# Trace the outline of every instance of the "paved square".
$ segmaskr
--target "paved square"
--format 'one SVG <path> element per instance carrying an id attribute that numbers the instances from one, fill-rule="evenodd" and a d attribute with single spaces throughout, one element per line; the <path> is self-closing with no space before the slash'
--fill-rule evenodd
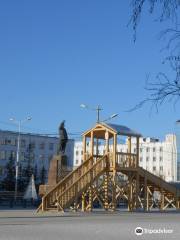
<path id="1" fill-rule="evenodd" d="M 52 240 L 56 239 L 61 240 L 81 240 L 79 239 L 87 240 L 91 239 L 96 240 L 96 239 L 101 240 L 136 239 L 180 239 L 180 212 L 168 212 L 162 213 L 158 212 L 144 213 L 131 213 L 124 211 L 117 211 L 113 213 L 111 212 L 97 211 L 90 213 L 76 213 L 68 212 L 63 214 L 61 213 L 45 213 L 37 214 L 32 210 L 0 210 L 0 240 L 31 240 L 29 239 L 37 240 L 41 239 L 45 240 L 48 239 Z M 135 234 L 135 227 L 140 227 L 143 229 L 144 233 L 139 236 Z M 171 231 L 165 233 L 162 231 Z M 145 233 L 145 232 L 149 231 L 149 233 Z"/>

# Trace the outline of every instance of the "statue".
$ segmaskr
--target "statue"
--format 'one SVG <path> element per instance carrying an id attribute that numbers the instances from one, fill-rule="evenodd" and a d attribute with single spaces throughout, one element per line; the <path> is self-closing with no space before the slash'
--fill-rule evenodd
<path id="1" fill-rule="evenodd" d="M 57 152 L 58 155 L 66 153 L 65 152 L 66 146 L 68 139 L 67 131 L 66 130 L 64 126 L 65 125 L 65 121 L 61 122 L 61 123 L 59 127 L 59 144 Z"/>

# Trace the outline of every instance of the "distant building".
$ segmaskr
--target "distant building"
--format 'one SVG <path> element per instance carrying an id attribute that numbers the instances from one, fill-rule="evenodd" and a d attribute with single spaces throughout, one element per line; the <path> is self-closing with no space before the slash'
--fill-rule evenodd
<path id="1" fill-rule="evenodd" d="M 176 136 L 172 134 L 167 134 L 164 141 L 159 141 L 158 139 L 150 138 L 140 138 L 140 143 L 139 164 L 140 166 L 158 176 L 159 176 L 167 181 L 180 181 L 180 168 L 177 168 L 177 153 L 176 140 Z M 74 149 L 74 166 L 76 167 L 81 164 L 81 163 L 83 159 L 83 155 L 82 142 L 75 142 Z M 127 152 L 128 147 L 127 142 L 123 142 L 125 143 L 119 143 L 117 147 L 119 152 Z M 106 146 L 100 145 L 98 150 L 98 154 L 103 155 Z M 136 147 L 135 142 L 134 144 L 132 139 L 132 152 L 136 153 Z M 91 146 L 86 146 L 89 147 Z"/>
<path id="2" fill-rule="evenodd" d="M 37 168 L 37 172 L 39 175 L 41 170 L 43 166 L 48 173 L 49 165 L 53 155 L 57 153 L 57 146 L 59 141 L 57 137 L 51 137 L 43 135 L 26 133 L 21 133 L 20 138 L 20 149 L 19 166 L 26 167 L 29 163 L 34 169 L 35 165 Z M 0 180 L 5 176 L 5 167 L 10 157 L 13 157 L 16 162 L 17 145 L 17 141 L 18 133 L 16 132 L 0 130 Z M 74 140 L 70 139 L 67 144 L 66 150 L 66 154 L 68 158 L 68 166 L 73 166 L 74 143 Z"/>

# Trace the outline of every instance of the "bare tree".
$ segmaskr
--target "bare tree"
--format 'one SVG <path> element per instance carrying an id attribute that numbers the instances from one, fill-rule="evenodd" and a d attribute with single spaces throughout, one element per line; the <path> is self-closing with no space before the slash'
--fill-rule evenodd
<path id="1" fill-rule="evenodd" d="M 170 20 L 172 24 L 172 28 L 168 28 L 160 32 L 160 38 L 166 39 L 166 44 L 163 49 L 167 51 L 167 56 L 163 62 L 164 63 L 168 62 L 173 72 L 173 76 L 169 77 L 164 73 L 161 72 L 157 73 L 156 80 L 150 81 L 148 76 L 145 88 L 148 92 L 148 97 L 144 100 L 143 100 L 130 110 L 131 111 L 141 107 L 147 102 L 152 102 L 152 105 L 156 107 L 156 109 L 167 100 L 176 104 L 180 97 L 180 25 L 178 22 L 178 14 L 180 14 L 180 0 L 134 0 L 131 2 L 132 10 L 132 15 L 130 21 L 131 26 L 132 24 L 134 35 L 134 41 L 136 41 L 137 32 L 136 32 L 143 8 L 148 6 L 149 3 L 149 13 L 152 14 L 157 7 L 159 14 L 159 22 Z"/>

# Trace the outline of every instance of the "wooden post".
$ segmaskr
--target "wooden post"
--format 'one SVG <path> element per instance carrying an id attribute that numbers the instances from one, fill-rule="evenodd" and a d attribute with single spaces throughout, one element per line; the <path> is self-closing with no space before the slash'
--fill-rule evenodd
<path id="1" fill-rule="evenodd" d="M 138 199 L 139 195 L 139 174 L 137 171 L 136 176 L 136 190 L 135 203 L 136 209 L 138 209 L 139 205 L 139 197 Z"/>
<path id="2" fill-rule="evenodd" d="M 97 162 L 99 152 L 98 149 L 99 141 L 98 143 L 98 138 L 96 138 L 96 160 Z"/>
<path id="3" fill-rule="evenodd" d="M 114 134 L 113 148 L 113 171 L 116 171 L 116 159 L 117 145 L 117 134 Z"/>
<path id="4" fill-rule="evenodd" d="M 149 211 L 149 196 L 148 185 L 147 188 L 147 192 L 146 203 L 147 201 L 146 206 L 146 210 Z"/>
<path id="5" fill-rule="evenodd" d="M 132 182 L 132 178 L 133 177 L 129 176 L 129 180 L 128 195 L 128 211 L 132 211 L 133 210 L 132 208 L 133 202 L 132 204 L 133 198 L 132 200 L 133 194 L 133 189 Z"/>
<path id="6" fill-rule="evenodd" d="M 45 211 L 46 210 L 45 203 L 45 199 L 46 198 L 42 197 L 42 211 Z"/>
<path id="7" fill-rule="evenodd" d="M 115 210 L 116 206 L 116 180 L 115 182 L 116 176 L 116 167 L 117 151 L 117 134 L 114 134 L 113 149 L 113 171 L 112 175 L 113 173 L 112 180 L 112 210 Z"/>
<path id="8" fill-rule="evenodd" d="M 139 165 L 139 137 L 137 137 L 137 141 L 136 152 L 136 169 Z"/>
<path id="9" fill-rule="evenodd" d="M 116 186 L 115 175 L 113 175 L 112 184 L 112 210 L 115 211 L 117 203 L 116 198 Z"/>
<path id="10" fill-rule="evenodd" d="M 128 137 L 128 153 L 131 153 L 131 137 Z"/>
<path id="11" fill-rule="evenodd" d="M 161 188 L 161 197 L 160 210 L 164 210 L 164 199 L 165 201 L 164 196 L 163 188 Z"/>
<path id="12" fill-rule="evenodd" d="M 87 160 L 86 159 L 86 136 L 83 136 L 83 161 Z"/>
<path id="13" fill-rule="evenodd" d="M 147 209 L 147 191 L 148 193 L 147 188 L 147 178 L 145 175 L 144 180 L 144 211 L 148 210 Z"/>
<path id="14" fill-rule="evenodd" d="M 92 206 L 93 202 L 92 195 L 92 187 L 89 187 L 89 203 L 88 210 L 91 211 L 92 211 Z"/>
<path id="15" fill-rule="evenodd" d="M 104 204 L 105 210 L 108 210 L 108 206 L 109 208 L 108 203 L 108 179 L 109 181 L 108 176 L 108 172 L 105 173 L 104 186 L 104 197 L 105 195 Z"/>
<path id="16" fill-rule="evenodd" d="M 82 196 L 82 212 L 86 211 L 85 210 L 85 193 L 83 191 Z"/>
<path id="17" fill-rule="evenodd" d="M 94 133 L 95 132 L 91 131 L 91 154 L 92 158 L 94 154 Z"/>
<path id="18" fill-rule="evenodd" d="M 128 137 L 128 150 L 129 156 L 128 156 L 126 161 L 128 161 L 128 162 L 127 166 L 130 167 L 131 167 L 132 163 L 131 152 L 131 137 Z"/>
<path id="19" fill-rule="evenodd" d="M 106 153 L 108 156 L 109 150 L 109 133 L 106 129 L 105 135 L 106 145 Z"/>

